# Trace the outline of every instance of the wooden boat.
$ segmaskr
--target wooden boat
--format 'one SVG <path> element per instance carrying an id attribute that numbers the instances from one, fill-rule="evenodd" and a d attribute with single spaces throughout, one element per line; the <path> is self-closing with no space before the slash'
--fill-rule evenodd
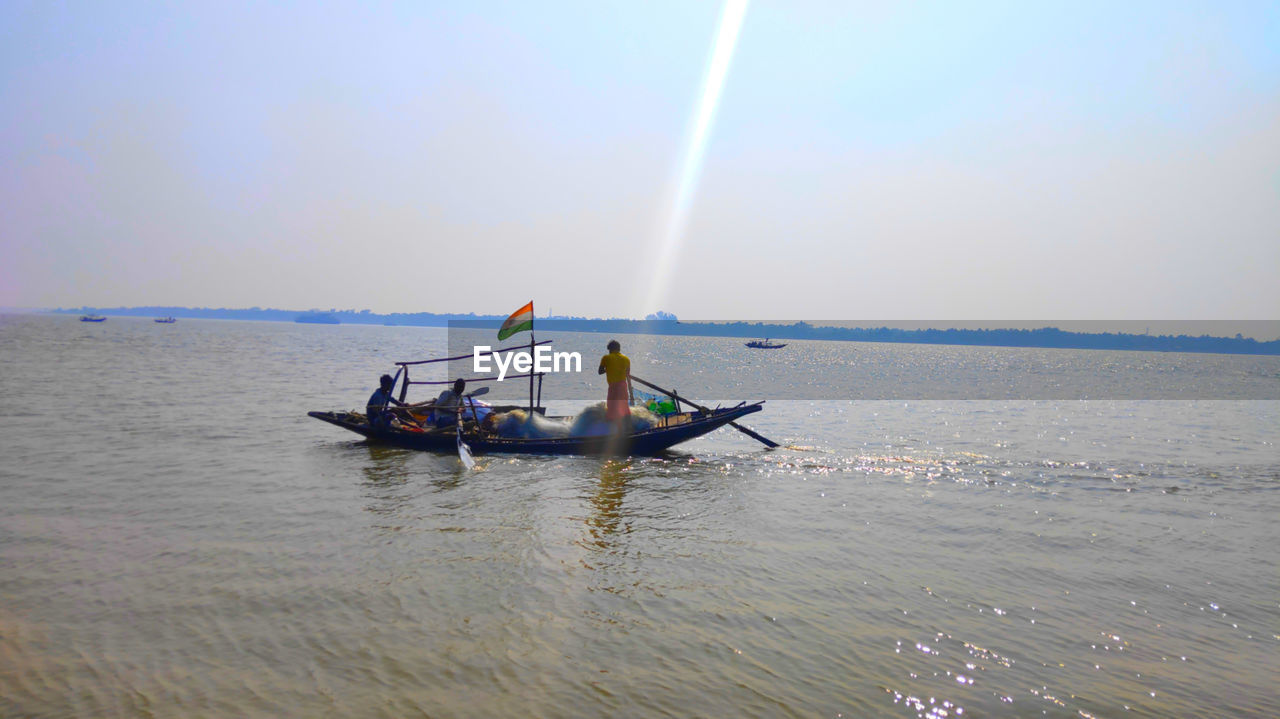
<path id="1" fill-rule="evenodd" d="M 161 318 L 155 318 L 154 321 L 156 323 L 160 323 L 171 324 L 176 322 L 175 318 L 171 316 L 167 317 Z"/>
<path id="2" fill-rule="evenodd" d="M 708 408 L 633 376 L 631 380 L 672 397 L 676 411 L 661 416 L 656 426 L 621 435 L 579 435 L 529 438 L 504 436 L 484 429 L 483 424 L 463 417 L 462 427 L 422 427 L 407 423 L 387 428 L 371 426 L 364 414 L 350 412 L 311 411 L 309 416 L 353 432 L 374 441 L 417 450 L 459 453 L 467 463 L 470 453 L 506 453 L 568 455 L 598 454 L 619 455 L 653 455 L 728 425 L 772 447 L 777 444 L 736 423 L 736 419 L 762 410 L 764 402 L 743 403 L 727 408 Z M 391 386 L 402 381 L 398 401 L 405 403 L 409 385 L 448 385 L 453 381 L 410 380 L 410 369 L 422 365 L 466 359 L 471 355 L 395 363 L 399 366 Z M 521 409 L 546 416 L 541 404 L 542 374 L 532 371 L 526 374 L 506 375 L 506 379 L 529 378 L 529 404 L 524 407 L 491 407 L 494 412 Z M 483 385 L 474 395 L 487 391 L 486 382 L 499 381 L 498 377 L 465 378 L 468 386 Z M 550 340 L 537 342 L 531 337 L 529 345 L 492 350 L 496 353 L 527 349 L 531 352 L 538 346 L 548 344 Z M 480 414 L 473 400 L 468 400 L 472 416 Z M 395 413 L 413 412 L 411 408 L 392 408 Z M 463 441 L 470 452 L 462 452 Z M 693 409 L 686 412 L 682 402 Z"/>
<path id="3" fill-rule="evenodd" d="M 745 343 L 745 346 L 749 348 L 764 349 L 779 349 L 785 347 L 786 343 L 773 343 L 768 339 L 763 340 L 756 340 Z"/>
<path id="4" fill-rule="evenodd" d="M 763 410 L 764 401 L 727 408 L 717 408 L 708 412 L 692 411 L 669 416 L 659 426 L 621 436 L 598 435 L 555 438 L 506 438 L 478 431 L 472 422 L 465 425 L 461 436 L 473 453 L 506 453 L 564 455 L 582 455 L 597 454 L 649 456 L 660 453 L 680 443 L 705 435 L 746 415 Z M 324 412 L 312 411 L 309 416 L 338 426 L 375 441 L 409 449 L 453 453 L 457 451 L 457 428 L 450 427 L 419 431 L 400 429 L 376 429 L 370 426 L 363 415 L 344 412 Z"/>
<path id="5" fill-rule="evenodd" d="M 93 314 L 83 315 L 79 318 L 81 322 L 104 322 L 107 318 L 104 316 Z"/>

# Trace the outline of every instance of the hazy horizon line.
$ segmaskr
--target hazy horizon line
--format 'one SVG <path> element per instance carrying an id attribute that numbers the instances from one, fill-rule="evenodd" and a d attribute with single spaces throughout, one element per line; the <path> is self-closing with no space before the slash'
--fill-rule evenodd
<path id="1" fill-rule="evenodd" d="M 1280 341 L 1280 321 L 1270 320 L 953 320 L 756 319 L 681 319 L 668 313 L 668 318 L 594 317 L 571 315 L 544 315 L 537 319 L 559 321 L 674 322 L 684 325 L 758 324 L 764 326 L 793 327 L 803 323 L 816 328 L 849 329 L 875 329 L 886 328 L 903 331 L 952 330 L 997 331 L 1025 331 L 1050 329 L 1081 334 L 1121 334 L 1137 336 L 1178 336 L 1251 339 L 1260 342 Z M 147 305 L 100 307 L 84 305 L 79 307 L 38 308 L 32 307 L 0 307 L 0 313 L 27 314 L 71 314 L 83 312 L 130 315 L 181 312 L 276 313 L 294 315 L 322 313 L 374 319 L 422 316 L 436 317 L 445 322 L 454 317 L 477 321 L 502 320 L 507 315 L 430 311 L 382 313 L 367 309 L 243 307 L 197 307 L 178 305 Z M 294 318 L 277 317 L 266 321 L 290 321 Z M 247 319 L 227 317 L 210 319 Z"/>

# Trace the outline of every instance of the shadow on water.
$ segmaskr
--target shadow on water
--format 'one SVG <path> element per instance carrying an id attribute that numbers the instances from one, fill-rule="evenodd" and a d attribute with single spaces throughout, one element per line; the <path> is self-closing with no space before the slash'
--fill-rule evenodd
<path id="1" fill-rule="evenodd" d="M 372 443 L 364 443 L 370 462 L 362 466 L 361 470 L 365 477 L 365 485 L 373 485 L 400 484 L 406 482 L 410 476 L 408 468 L 411 451 Z"/>
<path id="2" fill-rule="evenodd" d="M 701 556 L 701 549 L 686 542 L 690 530 L 676 516 L 691 502 L 696 504 L 704 488 L 702 482 L 680 482 L 672 472 L 686 467 L 692 461 L 688 456 L 671 455 L 663 457 L 614 458 L 601 460 L 580 497 L 585 511 L 581 533 L 574 541 L 585 552 L 581 558 L 581 565 L 591 573 L 584 586 L 591 592 L 602 592 L 601 596 L 634 597 L 637 593 L 657 597 L 664 596 L 669 586 L 686 586 L 697 583 L 697 579 L 682 576 L 671 583 L 671 574 L 659 580 L 654 568 L 668 563 L 685 564 L 690 557 Z M 597 606 L 603 617 L 613 611 L 606 602 Z"/>
<path id="3" fill-rule="evenodd" d="M 628 530 L 623 524 L 623 504 L 627 489 L 628 474 L 632 467 L 632 459 L 608 459 L 603 461 L 600 467 L 597 487 L 589 498 L 592 512 L 587 519 L 588 543 L 594 547 L 603 550 L 612 550 L 617 535 Z"/>
<path id="4" fill-rule="evenodd" d="M 405 483 L 414 478 L 426 478 L 437 492 L 456 488 L 466 479 L 485 469 L 488 463 L 478 460 L 476 470 L 469 470 L 460 462 L 456 455 L 427 453 L 374 443 L 364 443 L 370 462 L 360 468 L 365 477 L 364 484 L 371 487 Z"/>
<path id="5" fill-rule="evenodd" d="M 485 468 L 488 463 L 480 462 L 475 470 L 468 470 L 455 455 L 427 453 L 374 443 L 365 442 L 359 444 L 367 454 L 367 461 L 360 462 L 362 494 L 368 502 L 365 507 L 368 512 L 384 516 L 400 515 L 408 512 L 424 485 L 432 493 L 448 492 L 461 487 Z"/>
<path id="6" fill-rule="evenodd" d="M 641 460 L 626 458 L 602 459 L 598 471 L 593 473 L 593 486 L 583 498 L 588 512 L 584 520 L 584 533 L 574 542 L 588 552 L 582 559 L 582 566 L 592 573 L 586 585 L 592 592 L 604 592 L 610 595 L 629 595 L 644 582 L 636 558 L 630 550 L 633 508 L 628 507 L 629 484 L 635 479 L 632 471 Z"/>
<path id="7" fill-rule="evenodd" d="M 370 504 L 366 506 L 366 510 L 375 514 L 388 515 L 397 513 L 407 505 L 411 498 L 406 489 L 410 476 L 410 452 L 402 449 L 366 443 L 369 461 L 362 466 L 364 494 L 370 500 Z"/>

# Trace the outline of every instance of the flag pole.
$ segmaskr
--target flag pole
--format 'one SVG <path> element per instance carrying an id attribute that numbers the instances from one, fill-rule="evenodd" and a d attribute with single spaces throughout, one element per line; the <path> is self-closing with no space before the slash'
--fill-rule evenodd
<path id="1" fill-rule="evenodd" d="M 532 361 L 535 357 L 534 353 L 535 349 L 534 320 L 533 303 L 530 301 L 530 357 Z M 529 375 L 529 411 L 531 416 L 535 412 L 534 397 L 534 373 L 532 366 Z"/>

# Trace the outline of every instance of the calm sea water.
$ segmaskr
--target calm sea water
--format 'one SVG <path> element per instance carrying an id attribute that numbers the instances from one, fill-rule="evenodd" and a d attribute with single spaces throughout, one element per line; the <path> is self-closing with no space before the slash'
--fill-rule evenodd
<path id="1" fill-rule="evenodd" d="M 69 317 L 0 317 L 0 716 L 333 716 L 886 716 L 1277 716 L 1280 667 L 1280 450 L 1280 403 L 1273 401 L 772 401 L 747 423 L 789 447 L 771 451 L 724 429 L 657 460 L 488 456 L 470 473 L 453 457 L 377 447 L 304 415 L 308 409 L 358 409 L 390 362 L 444 353 L 444 330 L 179 320 L 174 326 L 118 317 L 96 326 Z M 903 367 L 1017 359 L 1024 350 L 799 343 L 770 358 L 737 362 L 731 371 L 786 387 L 825 372 L 900 375 Z M 652 380 L 681 363 L 706 362 L 707 343 L 691 338 L 625 339 Z M 1161 382 L 1239 371 L 1239 358 L 1164 356 Z M 1075 375 L 1114 365 L 1114 353 L 1036 351 Z M 1249 382 L 1280 381 L 1280 360 L 1253 358 Z M 679 389 L 699 394 L 686 375 Z"/>

